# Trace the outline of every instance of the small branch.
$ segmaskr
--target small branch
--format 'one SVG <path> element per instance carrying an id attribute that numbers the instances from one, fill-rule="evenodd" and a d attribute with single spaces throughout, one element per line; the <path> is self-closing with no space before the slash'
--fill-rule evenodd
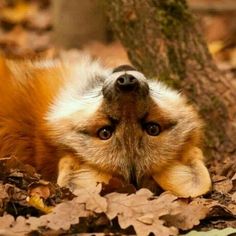
<path id="1" fill-rule="evenodd" d="M 232 0 L 217 2 L 211 1 L 213 2 L 201 1 L 193 1 L 189 0 L 188 3 L 190 8 L 194 11 L 204 12 L 215 13 L 233 12 L 236 12 L 236 1 Z"/>

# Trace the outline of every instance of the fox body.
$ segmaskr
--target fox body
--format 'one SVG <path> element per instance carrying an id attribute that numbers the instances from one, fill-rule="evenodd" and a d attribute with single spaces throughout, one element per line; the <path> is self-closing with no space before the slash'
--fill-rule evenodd
<path id="1" fill-rule="evenodd" d="M 202 134 L 202 123 L 193 107 L 189 105 L 184 97 L 159 82 L 146 79 L 144 75 L 129 66 L 122 66 L 113 70 L 104 68 L 97 62 L 93 62 L 88 57 L 79 59 L 76 64 L 71 64 L 61 61 L 54 61 L 18 62 L 2 60 L 0 64 L 0 157 L 15 156 L 24 162 L 33 165 L 46 179 L 57 180 L 59 185 L 69 187 L 73 190 L 97 182 L 103 182 L 108 183 L 112 177 L 120 178 L 125 181 L 140 186 L 145 178 L 151 178 L 165 190 L 171 190 L 174 194 L 184 197 L 201 195 L 209 191 L 211 183 L 208 171 L 204 165 L 202 152 L 199 147 Z"/>

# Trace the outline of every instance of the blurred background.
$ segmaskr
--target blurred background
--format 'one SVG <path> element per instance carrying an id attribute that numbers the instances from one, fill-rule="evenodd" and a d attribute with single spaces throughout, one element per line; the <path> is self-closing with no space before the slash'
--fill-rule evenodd
<path id="1" fill-rule="evenodd" d="M 111 66 L 129 61 L 124 49 L 114 36 L 106 18 L 101 1 L 97 0 L 86 0 L 88 1 L 77 0 L 0 0 L 0 50 L 8 56 L 15 57 L 32 57 L 41 55 L 44 57 L 52 57 L 56 56 L 58 52 L 64 49 L 69 49 L 76 48 L 81 50 L 89 51 L 94 57 L 101 57 L 106 64 Z M 202 28 L 202 31 L 212 54 L 220 69 L 235 73 L 236 67 L 236 0 L 187 0 L 191 9 L 198 18 L 198 21 Z"/>

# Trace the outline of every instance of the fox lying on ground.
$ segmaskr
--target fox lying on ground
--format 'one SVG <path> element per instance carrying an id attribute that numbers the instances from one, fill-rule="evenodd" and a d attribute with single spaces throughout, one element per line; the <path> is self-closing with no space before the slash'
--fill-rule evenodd
<path id="1" fill-rule="evenodd" d="M 194 197 L 204 194 L 210 190 L 211 182 L 208 171 L 204 164 L 202 152 L 199 147 L 202 134 L 202 123 L 193 107 L 189 105 L 184 97 L 161 83 L 153 80 L 147 80 L 144 75 L 130 66 L 121 66 L 113 70 L 103 68 L 98 62 L 92 61 L 88 58 L 81 58 L 75 66 L 62 61 L 40 61 L 32 62 L 28 61 L 18 62 L 7 60 L 1 60 L 0 65 L 0 157 L 15 156 L 24 162 L 33 166 L 48 180 L 57 180 L 59 185 L 69 187 L 73 190 L 98 182 L 108 183 L 110 179 L 114 177 L 122 179 L 128 183 L 133 183 L 139 187 L 145 178 L 151 178 L 165 190 L 168 190 L 181 197 Z"/>

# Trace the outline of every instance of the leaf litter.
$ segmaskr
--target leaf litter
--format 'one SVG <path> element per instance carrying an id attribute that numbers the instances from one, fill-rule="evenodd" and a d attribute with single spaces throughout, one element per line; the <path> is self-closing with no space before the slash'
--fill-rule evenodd
<path id="1" fill-rule="evenodd" d="M 28 234 L 36 231 L 44 235 L 50 232 L 55 234 L 66 233 L 71 233 L 88 232 L 120 232 L 129 234 L 146 235 L 152 234 L 161 236 L 172 235 L 176 235 L 194 229 L 205 229 L 220 228 L 224 220 L 224 227 L 236 227 L 235 177 L 234 176 L 230 179 L 223 176 L 213 175 L 213 192 L 204 197 L 192 198 L 185 199 L 177 197 L 168 192 L 162 192 L 159 196 L 155 196 L 150 190 L 144 188 L 134 191 L 134 186 L 130 186 L 124 187 L 123 183 L 119 183 L 115 180 L 111 180 L 112 187 L 99 185 L 79 189 L 73 195 L 68 189 L 62 188 L 53 183 L 41 179 L 31 166 L 25 165 L 18 161 L 16 157 L 0 159 L 0 235 L 17 235 Z M 105 187 L 106 191 L 100 194 Z M 118 189 L 113 189 L 115 185 Z"/>

